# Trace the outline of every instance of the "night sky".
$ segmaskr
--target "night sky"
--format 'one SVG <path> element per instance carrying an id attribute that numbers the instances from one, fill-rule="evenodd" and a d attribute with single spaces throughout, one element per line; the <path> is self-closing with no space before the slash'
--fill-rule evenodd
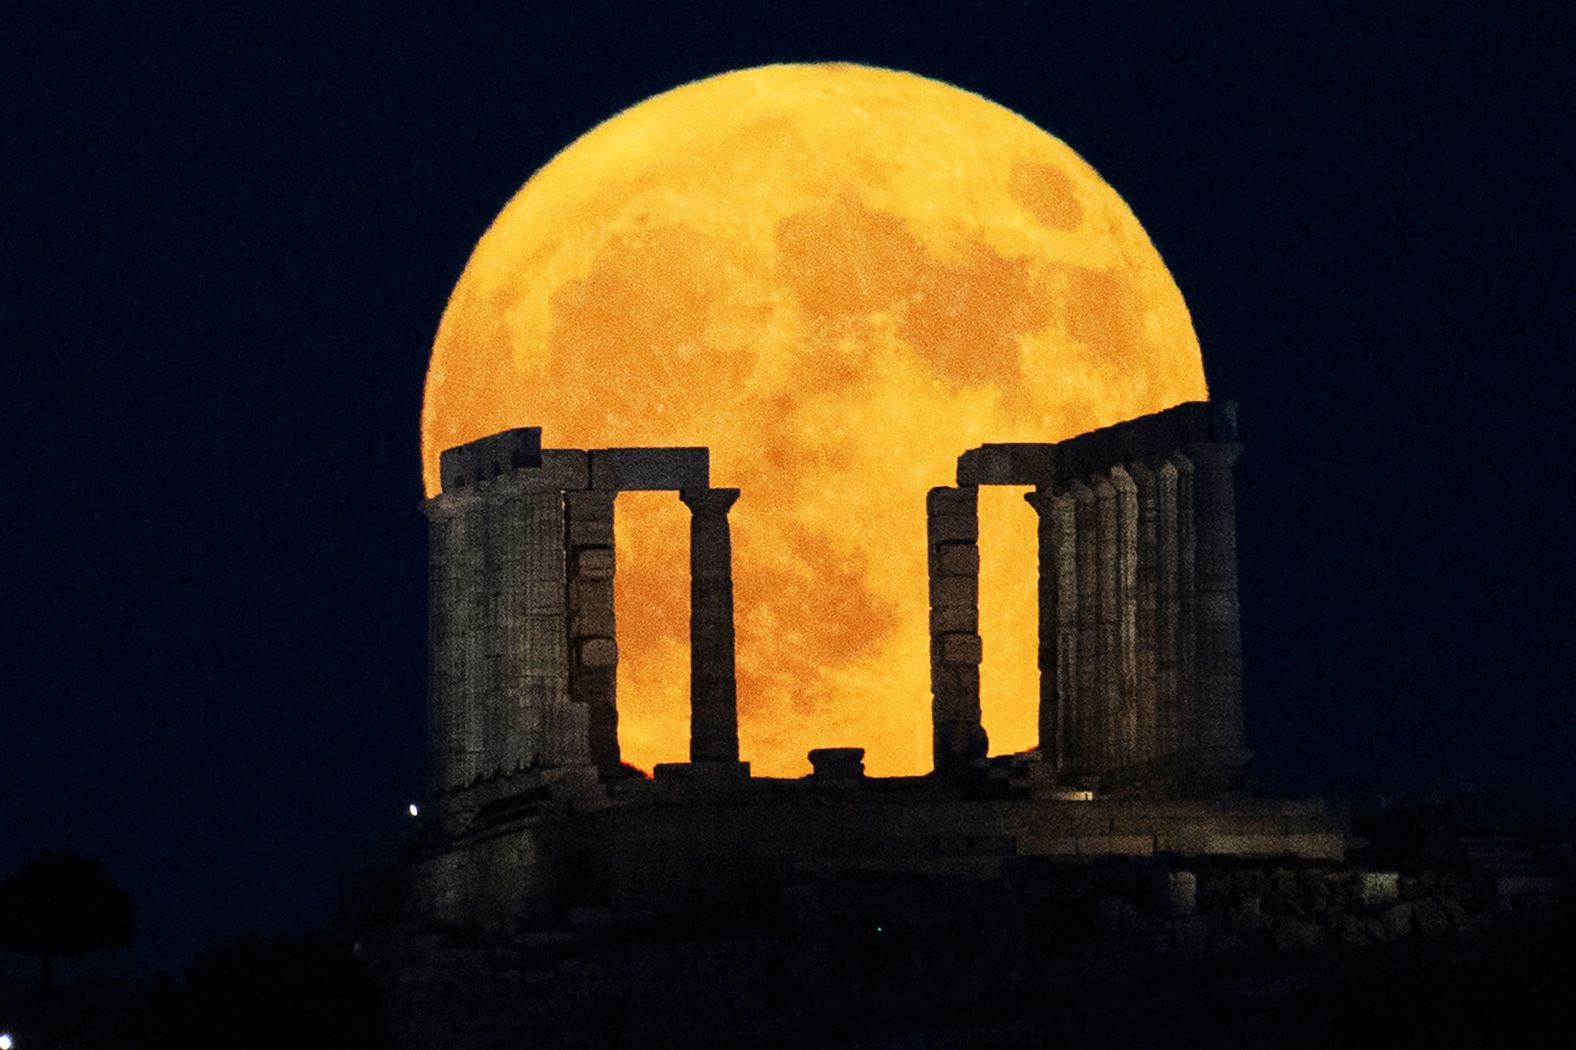
<path id="1" fill-rule="evenodd" d="M 852 5 L 775 4 L 752 12 L 520 4 L 485 16 L 445 3 L 374 17 L 203 4 L 8 4 L 0 19 L 0 341 L 7 365 L 0 387 L 0 877 L 48 847 L 99 857 L 141 905 L 132 969 L 181 968 L 195 951 L 245 931 L 297 931 L 330 921 L 342 878 L 394 854 L 425 776 L 425 568 L 417 421 L 427 356 L 448 292 L 492 216 L 531 173 L 586 129 L 646 96 L 707 74 L 774 61 L 846 60 L 906 69 L 985 94 L 1067 141 L 1125 197 L 1168 263 L 1195 319 L 1213 394 L 1243 401 L 1238 493 L 1249 741 L 1268 789 L 1348 800 L 1386 789 L 1426 791 L 1453 774 L 1534 809 L 1576 809 L 1572 526 L 1572 145 L 1572 8 L 1523 19 L 1497 4 L 1408 4 L 1406 15 L 1359 1 L 1200 19 L 1191 4 L 1141 18 L 1126 3 L 1073 14 L 1034 4 L 885 16 Z"/>

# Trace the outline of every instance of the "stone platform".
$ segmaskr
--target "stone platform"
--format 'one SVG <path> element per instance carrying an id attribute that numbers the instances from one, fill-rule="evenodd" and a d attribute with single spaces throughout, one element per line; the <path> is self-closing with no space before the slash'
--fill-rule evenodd
<path id="1" fill-rule="evenodd" d="M 604 907 L 615 924 L 659 918 L 705 899 L 724 900 L 838 872 L 901 873 L 994 880 L 1014 858 L 1036 857 L 1076 864 L 1104 857 L 1277 858 L 1339 862 L 1345 854 L 1343 823 L 1320 802 L 1250 799 L 1162 800 L 1087 798 L 1026 778 L 980 783 L 972 796 L 954 782 L 935 777 L 883 778 L 809 776 L 801 780 L 778 780 L 681 766 L 660 768 L 658 778 L 610 782 L 600 797 L 554 798 L 551 789 L 490 807 L 474 827 L 407 867 L 404 912 L 435 922 L 494 921 L 553 916 L 570 907 Z"/>

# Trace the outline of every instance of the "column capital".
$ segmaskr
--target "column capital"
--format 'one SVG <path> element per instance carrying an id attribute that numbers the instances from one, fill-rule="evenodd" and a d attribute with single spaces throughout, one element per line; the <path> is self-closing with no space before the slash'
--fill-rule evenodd
<path id="1" fill-rule="evenodd" d="M 1054 509 L 1056 502 L 1060 497 L 1048 486 L 1040 485 L 1025 493 L 1023 498 L 1043 518 Z"/>
<path id="2" fill-rule="evenodd" d="M 681 501 L 690 508 L 693 516 L 725 516 L 740 494 L 739 488 L 683 488 L 678 491 Z"/>

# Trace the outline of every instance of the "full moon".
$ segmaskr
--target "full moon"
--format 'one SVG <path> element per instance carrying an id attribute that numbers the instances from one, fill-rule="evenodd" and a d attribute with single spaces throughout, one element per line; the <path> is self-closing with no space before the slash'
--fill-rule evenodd
<path id="1" fill-rule="evenodd" d="M 449 300 L 433 345 L 421 422 L 425 490 L 438 493 L 440 451 L 513 426 L 541 426 L 545 447 L 709 445 L 714 484 L 743 490 L 732 517 L 741 755 L 759 775 L 801 775 L 811 746 L 861 746 L 873 775 L 920 774 L 930 768 L 925 492 L 952 482 L 956 455 L 983 442 L 1055 441 L 1207 395 L 1200 350 L 1184 300 L 1145 232 L 1119 195 L 1067 145 L 1014 113 L 966 90 L 906 73 L 852 65 L 779 65 L 727 73 L 658 94 L 585 133 L 527 181 L 480 239 Z M 616 533 L 620 738 L 626 762 L 686 761 L 688 733 L 687 511 L 672 493 L 620 495 Z M 993 754 L 1034 747 L 1037 703 L 1034 513 L 1013 490 L 981 490 L 982 707 Z"/>

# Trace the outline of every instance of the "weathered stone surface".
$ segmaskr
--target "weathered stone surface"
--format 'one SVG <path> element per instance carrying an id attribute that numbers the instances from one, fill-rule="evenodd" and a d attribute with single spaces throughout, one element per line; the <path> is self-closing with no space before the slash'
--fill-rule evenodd
<path id="1" fill-rule="evenodd" d="M 691 760 L 730 763 L 738 762 L 737 708 L 735 666 L 731 542 L 727 513 L 739 496 L 739 489 L 683 488 L 679 497 L 691 509 Z"/>
<path id="2" fill-rule="evenodd" d="M 931 608 L 930 614 L 930 630 L 933 635 L 943 633 L 975 633 L 978 629 L 978 608 L 971 604 L 945 604 Z"/>
<path id="3" fill-rule="evenodd" d="M 978 665 L 982 658 L 982 641 L 978 634 L 944 634 L 937 636 L 938 658 L 942 664 L 969 665 Z"/>
<path id="4" fill-rule="evenodd" d="M 447 492 L 512 472 L 519 468 L 539 467 L 542 463 L 541 427 L 529 427 L 507 430 L 440 453 L 440 483 L 443 491 Z"/>
<path id="5" fill-rule="evenodd" d="M 615 567 L 614 554 L 612 548 L 596 547 L 588 547 L 577 550 L 575 554 L 575 571 L 578 576 L 585 579 L 612 579 Z"/>
<path id="6" fill-rule="evenodd" d="M 977 576 L 979 569 L 979 554 L 977 545 L 972 543 L 944 543 L 935 548 L 931 570 L 934 575 L 957 576 Z"/>
<path id="7" fill-rule="evenodd" d="M 598 637 L 580 639 L 577 648 L 577 660 L 584 667 L 612 667 L 618 663 L 618 649 L 614 638 Z"/>
<path id="8" fill-rule="evenodd" d="M 660 491 L 690 488 L 703 489 L 709 486 L 709 449 L 702 447 L 673 447 L 669 448 L 617 448 L 592 450 L 590 454 L 591 472 L 591 487 L 598 490 L 625 491 Z"/>
<path id="9" fill-rule="evenodd" d="M 927 525 L 930 544 L 935 545 L 950 542 L 961 542 L 972 543 L 978 540 L 978 520 L 976 516 L 963 514 L 944 514 L 929 516 Z"/>
<path id="10" fill-rule="evenodd" d="M 930 598 L 933 609 L 951 606 L 959 606 L 977 610 L 978 592 L 978 580 L 975 576 L 960 577 L 932 577 L 930 584 Z"/>
<path id="11" fill-rule="evenodd" d="M 1007 443 L 1003 444 L 986 444 L 962 454 L 957 461 L 957 481 L 960 486 L 999 485 L 1031 485 L 1050 484 L 1055 478 L 1055 445 L 1042 443 Z"/>

